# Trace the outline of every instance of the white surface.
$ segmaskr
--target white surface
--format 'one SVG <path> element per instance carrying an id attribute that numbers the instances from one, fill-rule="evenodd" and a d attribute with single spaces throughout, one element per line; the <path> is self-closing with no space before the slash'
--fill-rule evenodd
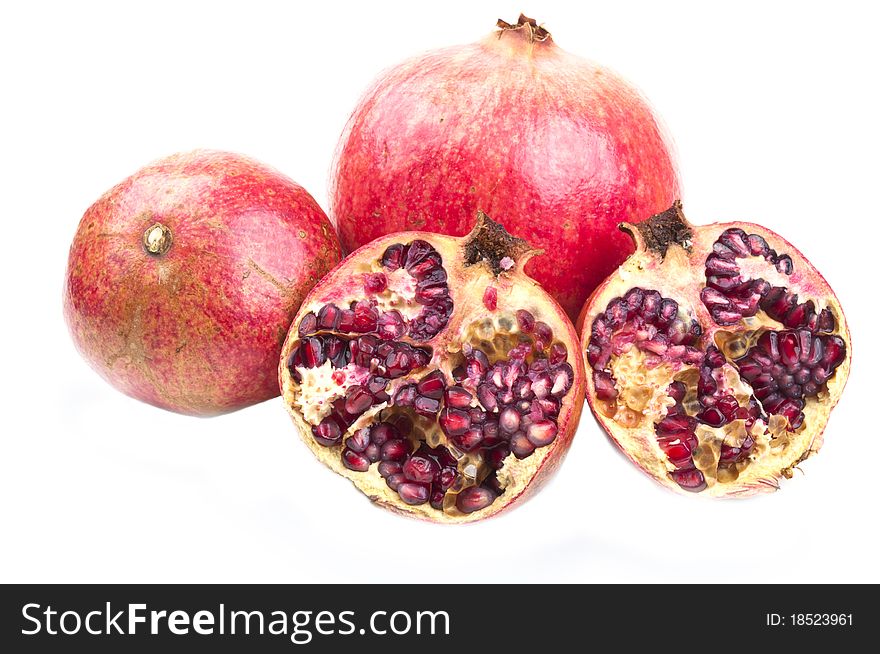
<path id="1" fill-rule="evenodd" d="M 748 501 L 717 502 L 675 496 L 656 487 L 620 456 L 587 414 L 567 460 L 553 483 L 528 504 L 494 521 L 465 528 L 441 528 L 399 518 L 370 506 L 347 482 L 321 467 L 298 440 L 279 399 L 211 421 L 182 417 L 130 400 L 104 383 L 76 354 L 61 316 L 61 289 L 69 243 L 82 213 L 104 190 L 156 157 L 201 146 L 241 151 L 273 164 L 307 187 L 326 210 L 326 175 L 338 134 L 361 91 L 380 70 L 424 49 L 477 40 L 502 16 L 512 21 L 524 3 L 447 1 L 442 3 L 182 3 L 7 3 L 0 21 L 0 165 L 3 223 L 2 467 L 0 475 L 0 581 L 650 581 L 880 581 L 876 462 L 878 447 L 877 242 L 878 129 L 876 10 L 868 3 L 616 3 L 533 2 L 521 8 L 545 23 L 561 47 L 609 65 L 640 86 L 658 109 L 678 143 L 687 214 L 696 222 L 747 218 L 787 235 L 823 271 L 843 302 L 854 334 L 856 357 L 849 385 L 828 426 L 826 448 L 776 494 Z"/>

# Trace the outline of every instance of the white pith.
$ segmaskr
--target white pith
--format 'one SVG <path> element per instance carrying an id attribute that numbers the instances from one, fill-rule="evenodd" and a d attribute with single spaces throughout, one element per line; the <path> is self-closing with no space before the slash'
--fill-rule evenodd
<path id="1" fill-rule="evenodd" d="M 851 353 L 848 345 L 845 359 L 817 397 L 806 398 L 804 426 L 793 432 L 786 431 L 787 421 L 780 416 L 770 416 L 768 422 L 756 421 L 749 434 L 756 442 L 748 459 L 732 466 L 718 466 L 721 444 L 738 447 L 746 437 L 745 421 L 735 421 L 720 428 L 699 425 L 696 434 L 700 444 L 693 456 L 695 466 L 704 473 L 707 487 L 700 495 L 731 497 L 778 489 L 780 477 L 790 477 L 794 467 L 821 447 L 824 424 L 840 396 L 849 372 Z M 701 349 L 705 349 L 710 339 L 728 356 L 734 350 L 751 347 L 763 331 L 770 329 L 778 331 L 786 328 L 762 312 L 732 327 L 717 327 L 698 297 L 705 284 L 705 259 L 718 237 L 729 225 L 713 225 L 695 230 L 691 257 L 678 245 L 670 245 L 662 264 L 656 255 L 639 249 L 599 290 L 584 320 L 586 347 L 592 322 L 614 297 L 623 295 L 634 286 L 655 290 L 679 303 L 680 313 L 693 313 L 705 330 Z M 685 493 L 667 474 L 673 469 L 654 434 L 653 425 L 661 420 L 672 400 L 653 396 L 643 411 L 636 411 L 639 419 L 634 425 L 631 412 L 632 396 L 643 397 L 637 386 L 650 383 L 664 389 L 674 380 L 686 380 L 689 391 L 683 403 L 689 415 L 694 415 L 697 406 L 695 388 L 699 367 L 662 365 L 651 368 L 643 354 L 631 353 L 613 357 L 610 366 L 619 395 L 617 403 L 596 402 L 597 418 L 634 461 L 657 480 L 672 489 Z M 849 334 L 843 313 L 832 292 L 825 297 L 816 294 L 809 281 L 822 279 L 806 262 L 795 259 L 797 251 L 773 233 L 757 225 L 739 224 L 746 232 L 759 234 L 780 254 L 790 254 L 795 261 L 793 275 L 783 275 L 761 257 L 737 259 L 743 278 L 761 278 L 776 286 L 783 286 L 799 296 L 799 302 L 813 300 L 817 311 L 829 306 L 837 321 L 837 332 L 849 344 Z M 722 394 L 726 388 L 746 407 L 752 389 L 729 363 L 714 373 Z M 588 393 L 593 394 L 592 368 L 587 367 Z"/>
<path id="2" fill-rule="evenodd" d="M 282 363 L 280 371 L 282 391 L 288 410 L 298 427 L 303 441 L 322 462 L 349 480 L 372 500 L 395 511 L 437 522 L 470 522 L 489 516 L 532 493 L 558 464 L 570 438 L 567 425 L 577 423 L 582 405 L 582 363 L 578 357 L 574 330 L 555 303 L 515 266 L 496 277 L 484 262 L 466 267 L 461 264 L 461 239 L 414 233 L 386 237 L 370 246 L 376 260 L 348 259 L 311 292 L 295 319 L 283 351 L 283 362 L 298 343 L 296 329 L 303 315 L 331 302 L 345 308 L 351 300 L 364 297 L 360 273 L 382 270 L 375 263 L 389 244 L 410 242 L 416 238 L 426 238 L 443 257 L 444 267 L 450 276 L 448 283 L 455 306 L 446 329 L 429 342 L 413 342 L 406 336 L 398 341 L 430 348 L 433 354 L 429 365 L 391 383 L 386 391 L 393 397 L 396 387 L 417 380 L 438 368 L 444 372 L 448 385 L 453 384 L 451 370 L 463 360 L 461 343 L 467 341 L 483 346 L 485 340 L 498 339 L 499 346 L 505 342 L 504 332 L 515 338 L 518 331 L 515 316 L 516 309 L 526 309 L 552 326 L 555 342 L 565 342 L 569 353 L 568 360 L 575 372 L 575 379 L 556 420 L 560 434 L 552 444 L 537 448 L 531 456 L 521 460 L 510 454 L 496 476 L 504 492 L 492 505 L 470 514 L 463 514 L 455 508 L 455 491 L 447 491 L 442 512 L 426 504 L 408 506 L 387 485 L 374 464 L 365 472 L 356 472 L 343 467 L 340 456 L 343 446 L 325 447 L 317 443 L 311 433 L 312 422 L 306 416 L 318 415 L 304 406 L 305 398 Z M 388 291 L 375 296 L 380 311 L 396 309 L 408 319 L 420 313 L 423 307 L 412 300 L 413 278 L 404 270 L 387 273 Z M 430 446 L 444 444 L 459 460 L 459 471 L 466 478 L 481 464 L 481 454 L 457 452 L 435 421 L 415 419 L 416 430 L 430 426 L 422 436 Z M 346 436 L 361 426 L 373 422 L 381 409 L 387 409 L 382 417 L 402 411 L 414 418 L 412 410 L 383 406 L 367 411 L 348 431 Z M 497 310 L 491 312 L 482 305 L 486 285 L 494 285 L 498 294 Z M 563 449 L 553 457 L 553 465 L 545 466 L 558 447 Z M 348 294 L 343 280 L 358 279 L 356 284 L 347 284 Z M 498 357 L 489 351 L 490 366 Z M 405 310 L 411 304 L 414 309 L 410 314 Z M 472 406 L 479 405 L 475 396 Z"/>

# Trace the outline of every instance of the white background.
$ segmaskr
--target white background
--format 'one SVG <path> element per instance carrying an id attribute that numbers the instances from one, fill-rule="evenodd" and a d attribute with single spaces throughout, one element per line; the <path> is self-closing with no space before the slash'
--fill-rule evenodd
<path id="1" fill-rule="evenodd" d="M 195 582 L 465 581 L 880 582 L 878 530 L 878 257 L 878 18 L 870 3 L 696 2 L 445 2 L 283 3 L 277 2 L 7 3 L 0 14 L 0 205 L 2 213 L 2 449 L 0 453 L 0 581 Z M 748 218 L 788 236 L 824 273 L 845 306 L 855 341 L 855 361 L 848 387 L 828 426 L 826 447 L 775 495 L 728 503 L 674 495 L 657 487 L 621 457 L 587 413 L 566 462 L 554 482 L 527 504 L 493 521 L 464 528 L 444 528 L 410 521 L 374 508 L 349 483 L 320 466 L 298 439 L 279 399 L 213 420 L 188 419 L 130 400 L 104 383 L 76 354 L 61 316 L 61 292 L 68 247 L 82 212 L 105 190 L 154 158 L 199 146 L 244 152 L 276 166 L 304 185 L 327 209 L 327 170 L 339 134 L 360 93 L 380 70 L 425 49 L 473 41 L 492 30 L 497 17 L 514 20 L 521 9 L 545 23 L 561 47 L 610 66 L 638 85 L 654 104 L 677 141 L 687 213 L 695 223 Z"/>

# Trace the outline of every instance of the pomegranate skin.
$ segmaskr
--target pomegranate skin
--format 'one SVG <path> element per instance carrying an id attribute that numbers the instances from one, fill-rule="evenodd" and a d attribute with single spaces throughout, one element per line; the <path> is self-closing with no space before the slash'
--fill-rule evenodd
<path id="1" fill-rule="evenodd" d="M 64 290 L 64 314 L 76 347 L 92 367 L 116 388 L 130 396 L 165 409 L 191 415 L 208 416 L 232 411 L 277 396 L 277 360 L 290 322 L 302 300 L 318 279 L 341 259 L 341 250 L 332 226 L 314 199 L 300 186 L 270 167 L 236 154 L 201 150 L 172 156 L 150 164 L 108 191 L 84 213 L 70 250 Z"/>
<path id="2" fill-rule="evenodd" d="M 552 254 L 553 265 L 534 259 L 526 270 L 562 305 L 573 321 L 592 290 L 634 251 L 631 242 L 616 229 L 621 221 L 637 222 L 667 208 L 681 193 L 671 144 L 645 100 L 628 83 L 606 69 L 562 50 L 543 29 L 521 16 L 519 24 L 491 34 L 477 43 L 447 48 L 413 58 L 384 73 L 362 97 L 342 134 L 331 174 L 331 218 L 338 228 L 343 248 L 348 252 L 382 235 L 405 230 L 424 230 L 454 235 L 466 234 L 477 209 L 488 213 L 514 233 Z"/>

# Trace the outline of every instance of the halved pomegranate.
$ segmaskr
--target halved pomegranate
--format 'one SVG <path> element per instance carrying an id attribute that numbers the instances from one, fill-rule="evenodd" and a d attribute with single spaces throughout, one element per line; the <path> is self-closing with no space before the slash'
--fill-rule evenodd
<path id="1" fill-rule="evenodd" d="M 742 496 L 778 489 L 780 477 L 790 478 L 795 467 L 821 447 L 828 415 L 839 399 L 849 373 L 851 354 L 850 338 L 842 308 L 827 282 L 802 254 L 780 236 L 763 227 L 745 222 L 690 226 L 679 204 L 639 225 L 620 225 L 632 236 L 638 250 L 598 288 L 581 313 L 582 341 L 588 372 L 587 397 L 600 424 L 634 463 L 667 487 L 714 496 Z"/>
<path id="2" fill-rule="evenodd" d="M 525 264 L 537 252 L 481 213 L 471 234 L 459 238 L 423 232 L 406 232 L 383 237 L 355 251 L 317 285 L 303 303 L 293 323 L 282 352 L 280 379 L 284 401 L 304 441 L 321 461 L 350 480 L 373 501 L 398 512 L 436 522 L 466 522 L 492 516 L 532 495 L 560 464 L 574 434 L 583 404 L 584 371 L 574 327 L 556 302 L 522 271 Z"/>

